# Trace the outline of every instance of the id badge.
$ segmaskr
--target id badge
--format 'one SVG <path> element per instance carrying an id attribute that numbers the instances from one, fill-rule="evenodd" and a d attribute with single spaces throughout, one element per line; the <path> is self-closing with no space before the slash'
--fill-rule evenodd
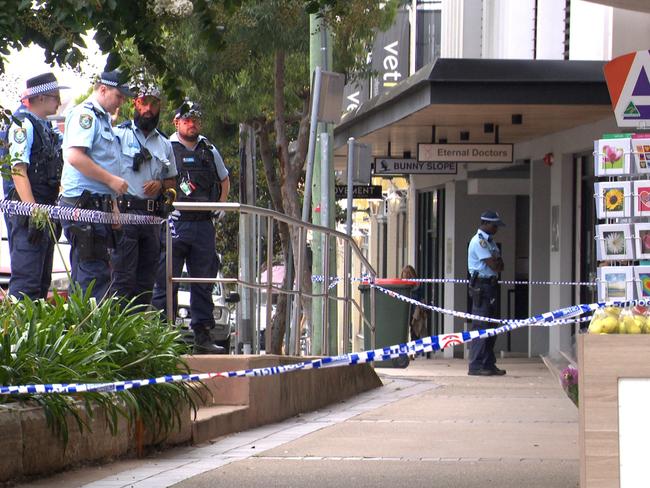
<path id="1" fill-rule="evenodd" d="M 184 181 L 181 182 L 179 186 L 182 192 L 189 196 L 192 192 L 192 190 L 188 182 L 184 180 Z"/>

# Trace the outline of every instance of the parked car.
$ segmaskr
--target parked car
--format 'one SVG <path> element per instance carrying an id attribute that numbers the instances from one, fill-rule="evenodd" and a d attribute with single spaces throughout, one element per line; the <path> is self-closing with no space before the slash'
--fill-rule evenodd
<path id="1" fill-rule="evenodd" d="M 234 337 L 235 329 L 234 322 L 229 319 L 233 312 L 229 305 L 239 302 L 240 298 L 238 292 L 231 292 L 224 296 L 224 289 L 221 283 L 215 283 L 212 292 L 212 297 L 214 305 L 214 309 L 213 314 L 215 323 L 215 327 L 210 330 L 210 335 L 214 343 L 225 348 L 226 353 L 230 353 L 230 348 L 231 338 Z M 190 327 L 191 318 L 190 303 L 190 283 L 180 283 L 178 294 L 178 308 L 175 324 L 180 327 L 184 338 L 188 343 L 192 343 L 194 339 L 192 331 Z M 188 277 L 187 271 L 183 270 L 182 277 Z M 217 278 L 223 278 L 220 273 Z"/>

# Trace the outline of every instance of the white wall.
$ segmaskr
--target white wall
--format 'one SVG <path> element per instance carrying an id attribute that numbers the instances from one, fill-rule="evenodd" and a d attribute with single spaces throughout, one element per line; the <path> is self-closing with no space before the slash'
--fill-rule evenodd
<path id="1" fill-rule="evenodd" d="M 538 2 L 537 25 L 537 34 L 536 59 L 563 59 L 564 53 L 565 23 L 565 13 L 564 11 L 566 0 L 545 0 Z"/>
<path id="2" fill-rule="evenodd" d="M 481 58 L 481 21 L 483 13 L 482 0 L 443 0 L 441 12 L 441 58 Z"/>
<path id="3" fill-rule="evenodd" d="M 650 14 L 618 9 L 613 9 L 612 30 L 612 46 L 611 53 L 613 58 L 627 53 L 650 48 Z"/>
<path id="4" fill-rule="evenodd" d="M 484 14 L 482 22 L 483 28 L 483 38 L 482 57 L 487 58 L 510 59 L 532 59 L 534 52 L 534 32 L 535 26 L 534 17 L 535 0 L 484 0 Z"/>
<path id="5" fill-rule="evenodd" d="M 612 8 L 582 0 L 572 0 L 571 5 L 570 30 L 570 46 L 569 55 L 571 60 L 606 60 L 611 59 L 612 51 L 611 47 L 612 43 L 611 37 L 612 33 Z"/>

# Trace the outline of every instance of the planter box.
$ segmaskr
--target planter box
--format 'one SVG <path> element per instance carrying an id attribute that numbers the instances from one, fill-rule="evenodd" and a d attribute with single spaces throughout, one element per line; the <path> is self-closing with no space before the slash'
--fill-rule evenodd
<path id="1" fill-rule="evenodd" d="M 617 334 L 605 335 L 582 334 L 577 336 L 579 375 L 579 404 L 580 422 L 579 437 L 580 459 L 580 488 L 626 488 L 621 483 L 619 432 L 619 378 L 637 378 L 650 379 L 650 335 L 623 335 Z M 649 405 L 638 405 L 639 412 L 647 411 Z"/>

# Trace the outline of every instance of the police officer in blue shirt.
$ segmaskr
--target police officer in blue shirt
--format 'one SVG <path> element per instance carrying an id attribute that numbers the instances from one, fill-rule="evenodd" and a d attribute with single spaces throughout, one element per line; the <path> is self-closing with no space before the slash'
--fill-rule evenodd
<path id="1" fill-rule="evenodd" d="M 27 80 L 24 103 L 25 107 L 15 119 L 8 131 L 9 154 L 11 158 L 13 187 L 9 192 L 8 197 L 13 200 L 50 205 L 54 205 L 58 196 L 63 163 L 59 137 L 45 118 L 56 113 L 61 103 L 59 90 L 67 87 L 60 86 L 52 73 L 46 73 Z M 14 215 L 10 217 L 11 240 L 10 253 L 12 270 L 8 292 L 19 299 L 25 295 L 32 299 L 46 298 L 51 280 L 54 244 L 59 235 L 51 236 L 48 226 L 37 225 L 32 217 Z"/>
<path id="2" fill-rule="evenodd" d="M 504 226 L 499 214 L 493 211 L 485 211 L 481 216 L 480 226 L 476 234 L 471 240 L 468 247 L 468 268 L 470 276 L 469 291 L 472 302 L 472 314 L 490 318 L 497 318 L 499 308 L 498 303 L 499 293 L 498 274 L 502 271 L 504 266 L 500 251 L 493 239 L 499 227 Z M 485 376 L 504 375 L 505 371 L 497 367 L 494 351 L 496 336 L 483 339 L 474 340 L 469 343 L 469 375 Z M 473 329 L 485 329 L 495 327 L 492 323 L 474 321 Z"/>
<path id="3" fill-rule="evenodd" d="M 166 136 L 157 130 L 161 107 L 161 92 L 158 87 L 148 84 L 144 84 L 138 88 L 138 93 L 134 101 L 134 119 L 119 125 L 114 130 L 121 143 L 121 175 L 128 183 L 128 191 L 117 199 L 118 209 L 123 213 L 161 215 L 163 204 L 161 196 L 164 188 L 175 188 L 177 169 L 171 143 Z M 121 226 L 118 241 L 111 255 L 112 277 L 111 292 L 128 299 L 135 299 L 135 303 L 146 305 L 150 303 L 160 254 L 160 225 L 130 224 Z"/>
<path id="4" fill-rule="evenodd" d="M 12 114 L 12 116 L 8 123 L 3 123 L 0 129 L 0 158 L 4 158 L 9 152 L 9 146 L 8 133 L 14 117 L 20 121 L 24 118 L 24 113 L 28 110 L 24 102 L 26 100 L 27 90 L 25 90 L 21 95 L 21 103 Z M 10 199 L 10 195 L 15 191 L 15 186 L 13 182 L 13 178 L 2 178 L 3 193 L 6 200 Z M 7 230 L 7 236 L 10 250 L 11 248 L 11 215 L 5 212 L 3 216 Z M 8 174 L 11 170 L 11 165 L 8 163 L 3 164 L 3 168 Z"/>
<path id="5" fill-rule="evenodd" d="M 61 180 L 62 192 L 58 205 L 107 212 L 113 211 L 112 200 L 128 191 L 128 183 L 120 174 L 120 143 L 111 126 L 111 116 L 132 94 L 119 71 L 102 72 L 95 84 L 92 95 L 85 101 L 73 108 L 66 117 L 63 147 L 64 166 Z M 109 288 L 110 274 L 108 248 L 112 231 L 111 226 L 103 224 L 62 221 L 64 232 L 71 245 L 71 266 L 72 280 L 80 285 L 84 293 L 94 280 L 92 295 L 98 299 L 104 298 Z"/>
<path id="6" fill-rule="evenodd" d="M 215 147 L 204 137 L 200 135 L 201 123 L 201 113 L 198 105 L 187 100 L 176 112 L 174 123 L 177 130 L 170 138 L 175 155 L 178 173 L 176 180 L 177 200 L 195 202 L 226 202 L 230 185 L 228 173 L 221 156 Z M 219 264 L 215 248 L 215 229 L 211 212 L 180 212 L 174 224 L 176 236 L 173 240 L 172 248 L 173 262 L 173 277 L 179 277 L 186 262 L 190 277 L 202 277 L 213 278 L 217 276 Z M 194 334 L 194 352 L 198 354 L 217 354 L 225 352 L 224 348 L 216 345 L 211 340 L 209 330 L 215 326 L 213 314 L 212 285 L 197 284 L 193 283 L 190 287 L 190 302 L 191 324 Z M 162 252 L 152 303 L 157 309 L 166 310 L 165 252 Z M 174 300 L 174 317 L 176 312 L 178 284 L 173 288 Z"/>

